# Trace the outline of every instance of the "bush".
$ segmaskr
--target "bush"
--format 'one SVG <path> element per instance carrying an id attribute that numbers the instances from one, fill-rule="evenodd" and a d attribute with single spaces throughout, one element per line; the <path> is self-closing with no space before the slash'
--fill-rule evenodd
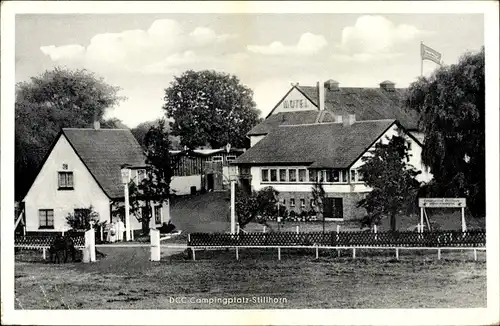
<path id="1" fill-rule="evenodd" d="M 90 230 L 90 222 L 92 221 L 95 228 L 99 227 L 104 226 L 106 222 L 99 223 L 99 214 L 94 210 L 92 204 L 87 208 L 78 210 L 78 211 L 72 214 L 70 212 L 66 217 L 66 221 L 72 230 L 78 231 L 79 230 Z"/>

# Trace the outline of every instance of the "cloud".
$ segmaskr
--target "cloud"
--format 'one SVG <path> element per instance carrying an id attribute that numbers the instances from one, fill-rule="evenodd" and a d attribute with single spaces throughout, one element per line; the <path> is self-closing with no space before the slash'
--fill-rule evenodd
<path id="1" fill-rule="evenodd" d="M 162 64 L 170 67 L 177 64 L 184 64 L 188 60 L 192 60 L 194 53 L 188 52 L 197 49 L 207 48 L 213 45 L 220 46 L 237 35 L 229 34 L 218 34 L 212 29 L 205 27 L 198 27 L 189 33 L 184 30 L 179 22 L 169 19 L 160 19 L 154 21 L 147 30 L 127 30 L 117 33 L 108 33 L 98 34 L 92 37 L 87 47 L 81 45 L 43 46 L 39 49 L 55 62 L 68 61 L 80 61 L 83 65 L 103 69 L 111 69 L 115 67 L 128 71 L 139 71 L 143 68 L 149 71 L 153 66 Z"/>
<path id="2" fill-rule="evenodd" d="M 328 42 L 326 41 L 325 37 L 321 35 L 317 35 L 310 33 L 305 33 L 301 35 L 301 37 L 296 45 L 285 45 L 279 41 L 275 41 L 267 45 L 248 45 L 247 47 L 248 51 L 255 53 L 266 55 L 312 55 L 317 53 L 327 46 Z"/>
<path id="3" fill-rule="evenodd" d="M 79 59 L 83 57 L 85 53 L 85 49 L 82 45 L 74 44 L 72 45 L 66 45 L 57 47 L 53 45 L 40 47 L 40 50 L 46 55 L 50 56 L 52 61 L 57 61 L 68 58 Z"/>
<path id="4" fill-rule="evenodd" d="M 414 40 L 420 36 L 431 32 L 420 30 L 413 25 L 403 24 L 397 25 L 383 16 L 364 15 L 359 17 L 353 26 L 347 26 L 342 30 L 341 41 L 337 46 L 340 52 L 333 55 L 334 59 L 345 62 L 367 62 L 379 59 L 391 59 L 401 55 L 401 53 L 396 52 L 395 47 Z"/>

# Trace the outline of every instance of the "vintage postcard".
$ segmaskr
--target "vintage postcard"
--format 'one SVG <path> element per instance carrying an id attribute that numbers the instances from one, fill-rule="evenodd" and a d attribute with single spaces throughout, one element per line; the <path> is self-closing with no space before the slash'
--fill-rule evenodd
<path id="1" fill-rule="evenodd" d="M 309 325 L 493 325 L 499 323 L 498 266 L 498 149 L 499 131 L 498 2 L 208 2 L 18 2 L 2 2 L 1 193 L 2 324 L 92 324 L 99 325 L 134 324 Z"/>

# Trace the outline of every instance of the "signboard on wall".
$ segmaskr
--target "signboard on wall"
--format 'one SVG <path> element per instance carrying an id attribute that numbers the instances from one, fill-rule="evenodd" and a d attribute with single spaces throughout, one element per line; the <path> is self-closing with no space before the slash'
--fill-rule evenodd
<path id="1" fill-rule="evenodd" d="M 424 208 L 461 208 L 466 207 L 466 199 L 464 198 L 419 198 L 419 207 Z"/>
<path id="2" fill-rule="evenodd" d="M 296 89 L 293 89 L 279 104 L 276 108 L 273 113 L 286 112 L 292 111 L 296 111 L 317 110 L 316 106 L 305 97 L 301 92 Z"/>

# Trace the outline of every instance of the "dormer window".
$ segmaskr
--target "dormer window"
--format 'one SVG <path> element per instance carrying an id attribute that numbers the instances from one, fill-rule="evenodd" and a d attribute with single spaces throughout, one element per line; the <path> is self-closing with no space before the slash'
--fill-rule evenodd
<path id="1" fill-rule="evenodd" d="M 74 183 L 73 172 L 63 171 L 65 172 L 58 172 L 58 190 L 73 190 L 74 188 Z"/>

